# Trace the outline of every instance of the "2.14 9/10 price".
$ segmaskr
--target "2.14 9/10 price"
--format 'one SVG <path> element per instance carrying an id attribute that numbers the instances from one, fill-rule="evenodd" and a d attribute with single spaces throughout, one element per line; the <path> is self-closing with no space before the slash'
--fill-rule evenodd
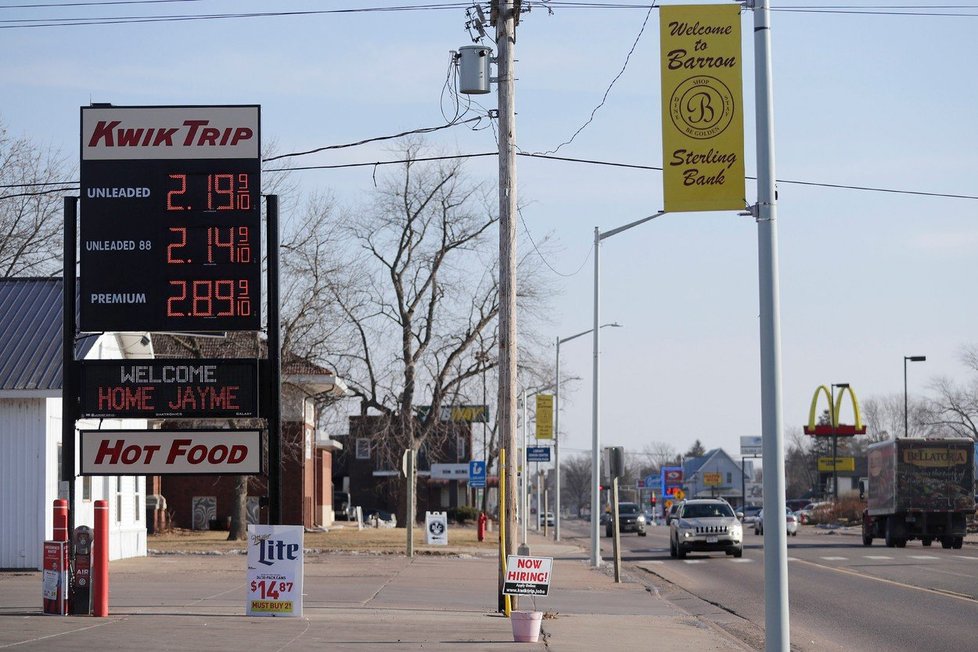
<path id="1" fill-rule="evenodd" d="M 268 580 L 253 580 L 250 585 L 251 593 L 258 593 L 261 599 L 279 599 L 281 593 L 290 593 L 293 589 L 293 582 Z"/>

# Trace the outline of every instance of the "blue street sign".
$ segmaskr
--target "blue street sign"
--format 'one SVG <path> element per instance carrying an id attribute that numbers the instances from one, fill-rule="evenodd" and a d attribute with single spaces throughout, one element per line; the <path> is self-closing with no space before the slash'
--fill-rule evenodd
<path id="1" fill-rule="evenodd" d="M 469 475 L 468 486 L 471 488 L 484 488 L 486 485 L 486 463 L 481 460 L 471 460 L 469 463 Z"/>
<path id="2" fill-rule="evenodd" d="M 527 462 L 550 462 L 550 447 L 546 446 L 537 446 L 535 447 L 527 446 Z"/>

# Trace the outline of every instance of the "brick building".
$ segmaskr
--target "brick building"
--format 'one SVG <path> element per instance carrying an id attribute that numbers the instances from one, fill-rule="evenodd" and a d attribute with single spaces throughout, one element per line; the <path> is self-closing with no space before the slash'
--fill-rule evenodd
<path id="1" fill-rule="evenodd" d="M 369 510 L 381 510 L 396 513 L 398 523 L 404 523 L 406 487 L 401 470 L 404 447 L 397 444 L 396 422 L 385 416 L 375 415 L 356 415 L 349 417 L 349 434 L 343 437 L 343 449 L 333 457 L 333 475 L 336 486 L 350 492 L 354 504 Z M 472 435 L 471 423 L 459 422 L 442 422 L 418 451 L 417 496 L 417 517 L 422 520 L 426 511 L 443 511 L 464 505 L 470 505 L 467 482 L 463 480 L 440 479 L 431 475 L 431 464 L 467 464 L 471 457 Z"/>
<path id="2" fill-rule="evenodd" d="M 305 360 L 285 356 L 282 365 L 281 411 L 282 463 L 282 524 L 302 525 L 308 528 L 325 527 L 333 522 L 332 493 L 332 455 L 343 445 L 317 432 L 318 406 L 325 400 L 343 398 L 346 394 L 345 384 L 329 371 Z M 189 476 L 173 475 L 152 477 L 149 491 L 157 495 L 158 503 L 165 510 L 172 526 L 190 529 L 227 529 L 239 492 L 239 476 Z M 154 336 L 154 346 L 157 357 L 247 358 L 264 356 L 264 342 L 249 333 L 239 333 L 223 338 L 194 338 L 182 336 Z M 266 475 L 247 478 L 247 510 L 249 523 L 268 522 L 263 498 L 267 495 Z M 234 420 L 234 427 L 262 427 L 259 420 Z M 164 429 L 187 428 L 187 422 L 170 421 L 163 424 Z M 220 425 L 228 427 L 227 420 Z"/>

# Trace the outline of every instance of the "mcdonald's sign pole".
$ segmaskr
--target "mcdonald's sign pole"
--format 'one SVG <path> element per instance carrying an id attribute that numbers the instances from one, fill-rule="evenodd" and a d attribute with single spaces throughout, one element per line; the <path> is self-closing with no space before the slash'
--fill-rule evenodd
<path id="1" fill-rule="evenodd" d="M 765 500 L 769 501 L 764 516 L 765 556 L 764 560 L 766 652 L 788 652 L 790 645 L 787 554 L 782 407 L 779 287 L 778 268 L 772 78 L 769 0 L 755 0 L 753 6 L 754 22 L 756 134 L 758 199 L 753 214 L 757 221 L 758 231 L 762 434 L 762 457 L 765 470 L 763 484 Z"/>

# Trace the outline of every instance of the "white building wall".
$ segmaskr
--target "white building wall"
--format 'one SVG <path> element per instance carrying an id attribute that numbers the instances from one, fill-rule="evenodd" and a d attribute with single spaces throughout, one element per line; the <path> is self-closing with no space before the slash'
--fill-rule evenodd
<path id="1" fill-rule="evenodd" d="M 47 493 L 45 467 L 48 459 L 45 434 L 45 398 L 0 399 L 0 568 L 41 568 L 43 541 L 51 536 L 53 516 L 49 507 L 53 500 Z"/>

